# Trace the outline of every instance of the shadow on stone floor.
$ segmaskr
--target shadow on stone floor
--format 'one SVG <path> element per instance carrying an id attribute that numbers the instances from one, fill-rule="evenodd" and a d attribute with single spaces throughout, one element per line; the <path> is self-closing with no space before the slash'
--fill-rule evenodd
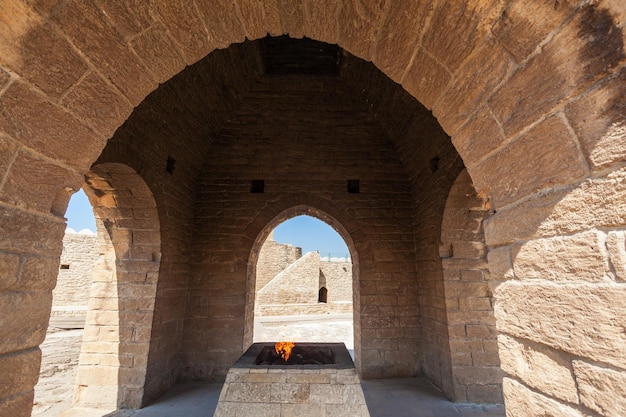
<path id="1" fill-rule="evenodd" d="M 362 382 L 366 400 L 371 417 L 505 417 L 504 405 L 459 404 L 448 401 L 428 382 L 420 378 L 398 379 L 370 380 Z M 201 417 L 212 416 L 215 410 L 222 384 L 218 383 L 189 382 L 176 385 L 162 397 L 150 405 L 140 410 L 121 410 L 106 414 L 104 417 Z"/>

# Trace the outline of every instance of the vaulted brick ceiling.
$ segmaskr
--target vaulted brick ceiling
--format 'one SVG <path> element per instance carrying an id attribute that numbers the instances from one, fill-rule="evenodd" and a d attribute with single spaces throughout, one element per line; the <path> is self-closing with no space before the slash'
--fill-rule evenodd
<path id="1" fill-rule="evenodd" d="M 254 84 L 263 77 L 302 77 L 302 83 L 311 82 L 311 77 L 341 77 L 351 98 L 354 108 L 367 111 L 376 121 L 397 152 L 398 157 L 407 169 L 407 175 L 412 179 L 425 169 L 432 169 L 433 161 L 439 161 L 440 154 L 449 153 L 456 154 L 450 144 L 449 138 L 429 111 L 398 85 L 383 74 L 373 65 L 351 55 L 337 46 L 307 39 L 294 39 L 282 36 L 235 44 L 224 50 L 218 50 L 191 66 L 160 86 L 139 105 L 125 123 L 119 128 L 103 153 L 101 160 L 114 148 L 121 146 L 138 155 L 160 153 L 156 158 L 166 159 L 167 143 L 176 137 L 180 148 L 194 150 L 179 157 L 178 164 L 198 174 L 210 149 L 213 140 L 235 110 L 239 107 Z M 455 163 L 456 157 L 448 158 L 447 164 Z"/>

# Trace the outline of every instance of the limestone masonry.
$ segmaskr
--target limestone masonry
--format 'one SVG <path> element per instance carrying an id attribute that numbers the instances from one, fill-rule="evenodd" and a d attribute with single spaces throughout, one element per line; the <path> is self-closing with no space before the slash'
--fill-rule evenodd
<path id="1" fill-rule="evenodd" d="M 350 252 L 354 331 L 354 365 L 360 379 L 424 377 L 454 402 L 504 403 L 508 417 L 552 416 L 607 417 L 626 416 L 626 98 L 626 3 L 622 0 L 387 0 L 256 0 L 46 1 L 4 0 L 0 2 L 0 371 L 0 417 L 29 417 L 41 361 L 39 347 L 45 336 L 60 268 L 68 200 L 82 187 L 97 217 L 99 263 L 91 283 L 73 405 L 102 411 L 142 407 L 163 395 L 178 381 L 224 381 L 231 366 L 253 342 L 256 291 L 279 309 L 270 289 L 277 286 L 291 305 L 334 309 L 345 299 L 329 279 L 343 270 L 330 270 L 313 254 L 289 262 L 297 249 L 289 249 L 270 275 L 256 268 L 264 242 L 279 223 L 302 214 L 324 220 L 342 236 Z M 299 282 L 291 272 L 306 271 L 316 278 Z M 301 285 L 307 294 L 302 298 L 292 290 Z"/>
<path id="2" fill-rule="evenodd" d="M 301 249 L 288 245 L 275 243 L 272 233 L 262 246 L 257 263 L 257 277 L 255 314 L 262 316 L 339 313 L 351 313 L 353 304 L 352 295 L 352 264 L 348 261 L 321 261 L 319 252 L 310 252 L 301 258 Z"/>
<path id="3" fill-rule="evenodd" d="M 89 297 L 89 293 L 93 275 L 99 256 L 96 234 L 78 233 L 71 229 L 67 229 L 63 239 L 63 249 L 60 260 L 60 268 L 58 274 L 56 287 L 53 292 L 53 302 L 50 321 L 50 326 L 65 328 L 83 328 L 85 322 Z"/>

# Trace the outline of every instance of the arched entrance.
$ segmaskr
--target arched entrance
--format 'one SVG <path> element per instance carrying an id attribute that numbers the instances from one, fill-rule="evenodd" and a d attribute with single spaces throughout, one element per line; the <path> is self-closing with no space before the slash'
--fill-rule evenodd
<path id="1" fill-rule="evenodd" d="M 354 322 L 358 306 L 354 306 L 354 300 L 358 298 L 359 278 L 354 271 L 358 271 L 358 264 L 354 264 L 351 257 L 338 263 L 329 258 L 321 258 L 319 250 L 302 255 L 302 249 L 278 243 L 273 240 L 275 227 L 268 230 L 263 229 L 253 248 L 248 270 L 254 270 L 254 275 L 247 277 L 253 284 L 255 293 L 253 306 L 254 316 L 254 331 L 253 340 L 261 342 L 290 340 L 296 342 L 344 342 L 348 350 L 354 350 L 354 338 L 360 338 L 360 334 L 353 336 L 353 329 L 347 330 L 346 326 L 354 327 Z M 269 223 L 277 225 L 308 213 L 330 226 L 343 238 L 349 233 L 338 221 L 328 214 L 311 207 L 301 206 L 285 210 Z M 281 316 L 293 316 L 281 323 L 280 330 L 271 330 L 274 322 L 279 321 Z M 334 290 L 334 294 L 328 303 L 328 291 L 327 286 Z M 306 331 L 312 322 L 317 326 L 314 332 Z M 354 247 L 348 247 L 348 251 L 353 255 Z M 270 238 L 261 239 L 266 233 Z M 350 318 L 346 319 L 348 313 Z"/>
<path id="2" fill-rule="evenodd" d="M 116 162 L 95 165 L 86 177 L 85 190 L 93 207 L 97 223 L 100 258 L 95 267 L 90 290 L 87 315 L 77 374 L 74 405 L 79 407 L 109 409 L 141 407 L 143 399 L 152 329 L 153 316 L 161 256 L 160 228 L 154 197 L 142 178 L 130 167 Z"/>
<path id="3" fill-rule="evenodd" d="M 244 40 L 286 33 L 330 42 L 377 66 L 433 112 L 459 152 L 478 192 L 490 194 L 496 213 L 485 223 L 491 273 L 500 278 L 524 277 L 501 285 L 495 292 L 498 331 L 565 356 L 565 369 L 575 360 L 577 369 L 593 369 L 578 375 L 580 392 L 560 395 L 526 377 L 507 371 L 512 378 L 505 381 L 505 399 L 528 415 L 523 404 L 556 401 L 574 409 L 608 414 L 593 398 L 616 398 L 611 388 L 592 395 L 594 383 L 611 371 L 624 378 L 622 327 L 623 280 L 618 272 L 607 274 L 608 284 L 585 272 L 570 280 L 561 278 L 557 264 L 546 265 L 540 278 L 524 276 L 520 246 L 538 248 L 540 254 L 552 254 L 544 239 L 562 240 L 565 253 L 575 252 L 579 245 L 570 236 L 623 229 L 624 170 L 621 164 L 626 153 L 623 139 L 624 55 L 624 10 L 619 2 L 454 2 L 320 3 L 304 2 L 277 7 L 274 2 L 214 4 L 156 2 L 131 8 L 116 3 L 28 3 L 8 0 L 0 36 L 0 126 L 1 166 L 0 247 L 4 264 L 2 312 L 7 319 L 0 329 L 2 368 L 15 370 L 8 373 L 8 388 L 2 391 L 2 409 L 15 416 L 29 408 L 38 366 L 36 347 L 44 336 L 64 226 L 62 215 L 68 196 L 82 184 L 84 176 L 115 130 L 156 86 L 213 51 Z M 406 113 L 404 97 L 386 95 L 379 78 L 368 79 L 369 89 L 359 93 L 377 114 L 390 114 L 383 123 L 399 153 L 406 155 L 408 176 L 414 184 L 424 184 L 424 175 L 446 161 L 424 151 L 420 138 L 399 135 L 407 126 L 418 127 L 421 120 Z M 362 275 L 390 273 L 380 246 L 358 250 L 381 270 L 362 269 Z M 592 343 L 570 343 L 572 332 L 602 323 Z M 157 166 L 169 159 L 163 147 L 142 154 L 144 166 Z M 407 260 L 423 269 L 439 259 L 429 250 Z M 586 299 L 602 300 L 602 313 L 576 310 Z M 167 381 L 176 379 L 165 358 L 153 371 Z M 605 252 L 600 244 L 589 248 L 593 256 L 619 258 L 620 250 Z M 581 317 L 574 326 L 566 327 L 557 317 Z M 225 218 L 248 220 L 256 215 L 231 212 Z M 255 233 L 241 239 L 250 244 L 262 226 L 250 225 Z M 182 166 L 189 175 L 197 152 Z M 419 218 L 419 201 L 409 198 L 409 204 Z M 438 286 L 420 288 L 423 298 Z M 215 274 L 233 274 L 231 264 Z M 532 326 L 539 321 L 550 325 L 538 331 Z M 411 238 L 412 247 L 419 248 L 423 240 Z M 423 314 L 437 314 L 438 309 L 424 309 Z M 234 90 L 220 86 L 223 96 Z M 349 214 L 363 215 L 363 206 Z M 557 312 L 544 318 L 542 311 Z"/>

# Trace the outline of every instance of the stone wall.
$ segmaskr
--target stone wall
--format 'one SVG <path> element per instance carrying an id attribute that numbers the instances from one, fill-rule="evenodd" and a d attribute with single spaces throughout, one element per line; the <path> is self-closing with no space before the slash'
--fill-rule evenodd
<path id="1" fill-rule="evenodd" d="M 320 283 L 324 285 L 328 290 L 327 299 L 327 303 L 352 303 L 353 295 L 352 265 L 350 262 L 334 261 L 320 261 Z"/>
<path id="2" fill-rule="evenodd" d="M 50 326 L 57 327 L 84 327 L 90 288 L 96 264 L 99 258 L 96 234 L 78 233 L 71 229 L 67 229 L 63 239 L 63 251 L 61 255 L 60 264 L 56 287 L 53 291 L 53 302 L 50 322 Z"/>
<path id="3" fill-rule="evenodd" d="M 263 245 L 260 251 L 256 267 L 256 289 L 257 293 L 277 275 L 302 256 L 302 252 L 301 248 L 275 242 L 273 236 L 273 230 Z"/>
<path id="4" fill-rule="evenodd" d="M 354 264 L 361 260 L 356 288 L 361 292 L 361 298 L 355 297 L 355 306 L 362 323 L 355 323 L 355 334 L 366 330 L 368 337 L 360 343 L 360 336 L 355 336 L 355 353 L 357 368 L 367 377 L 415 376 L 422 367 L 419 311 L 414 272 L 414 247 L 410 231 L 412 223 L 411 188 L 408 178 L 394 148 L 362 102 L 357 106 L 352 89 L 337 75 L 260 76 L 211 144 L 220 152 L 211 152 L 199 180 L 192 271 L 190 275 L 188 319 L 182 344 L 183 369 L 198 369 L 198 375 L 185 373 L 184 377 L 224 378 L 229 364 L 239 356 L 227 347 L 245 345 L 252 341 L 252 324 L 253 299 L 245 295 L 248 291 L 250 254 L 261 247 L 268 233 L 281 222 L 298 214 L 308 214 L 321 219 L 343 232 L 342 236 L 350 248 Z M 246 326 L 236 333 L 232 327 L 237 318 L 247 318 Z M 252 192 L 252 179 L 264 182 L 264 192 Z M 359 190 L 348 189 L 348 180 L 359 180 Z M 403 306 L 401 315 L 396 305 L 401 296 Z M 393 335 L 381 330 L 394 327 Z M 209 358 L 221 358 L 221 364 Z M 353 241 L 352 233 L 360 238 Z M 245 220 L 253 214 L 253 220 Z"/>
<path id="5" fill-rule="evenodd" d="M 269 304 L 314 304 L 318 302 L 319 278 L 320 273 L 319 258 L 319 252 L 309 252 L 277 275 L 257 293 L 257 301 L 260 305 Z"/>
<path id="6" fill-rule="evenodd" d="M 353 309 L 352 282 L 352 265 L 348 262 L 329 262 L 320 260 L 319 252 L 309 252 L 279 273 L 267 284 L 257 292 L 255 307 L 255 314 L 262 316 L 344 313 L 351 313 Z M 323 287 L 327 292 L 327 298 L 325 302 L 320 301 L 320 291 Z"/>

